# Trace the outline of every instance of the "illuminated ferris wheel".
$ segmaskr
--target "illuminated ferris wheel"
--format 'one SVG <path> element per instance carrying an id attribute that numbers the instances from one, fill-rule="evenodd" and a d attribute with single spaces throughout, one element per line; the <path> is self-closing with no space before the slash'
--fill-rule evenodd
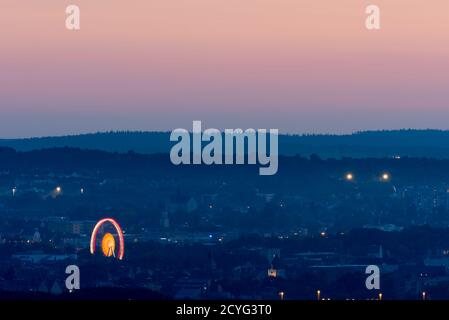
<path id="1" fill-rule="evenodd" d="M 113 257 L 122 260 L 124 256 L 124 238 L 122 229 L 118 222 L 111 218 L 104 218 L 97 222 L 93 230 L 90 242 L 90 250 L 91 254 L 95 254 L 97 242 L 97 235 L 102 227 L 109 224 L 113 226 L 117 234 L 118 240 L 118 251 L 117 248 L 117 243 L 115 238 L 113 234 L 109 232 L 104 233 L 102 237 L 101 244 L 101 248 L 102 252 L 105 257 Z"/>

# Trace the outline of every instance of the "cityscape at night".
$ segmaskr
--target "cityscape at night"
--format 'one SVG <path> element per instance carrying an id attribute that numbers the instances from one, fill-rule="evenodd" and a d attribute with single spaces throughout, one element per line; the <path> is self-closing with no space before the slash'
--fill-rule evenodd
<path id="1" fill-rule="evenodd" d="M 100 318 L 149 319 L 261 319 L 319 317 L 348 319 L 349 313 L 362 317 L 385 318 L 385 307 L 398 306 L 402 318 L 406 309 L 419 318 L 428 318 L 431 312 L 418 313 L 418 307 L 442 305 L 449 300 L 449 0 L 126 0 L 44 0 L 34 1 L 0 0 L 0 304 L 12 310 L 1 314 L 18 316 L 23 311 L 31 311 L 33 317 L 68 316 Z"/>
<path id="2" fill-rule="evenodd" d="M 175 167 L 164 154 L 111 153 L 70 148 L 58 148 L 24 152 L 3 148 L 1 152 L 0 195 L 0 288 L 2 297 L 23 297 L 33 299 L 61 299 L 82 297 L 108 287 L 107 298 L 200 299 L 380 299 L 449 299 L 449 160 L 400 157 L 375 159 L 369 158 L 322 159 L 318 156 L 280 156 L 278 174 L 270 177 L 258 176 L 256 167 L 247 166 L 235 167 Z M 68 291 L 65 284 L 67 265 L 77 265 L 81 271 L 81 289 Z M 366 268 L 372 264 L 380 268 L 380 288 L 371 290 L 366 287 Z"/>

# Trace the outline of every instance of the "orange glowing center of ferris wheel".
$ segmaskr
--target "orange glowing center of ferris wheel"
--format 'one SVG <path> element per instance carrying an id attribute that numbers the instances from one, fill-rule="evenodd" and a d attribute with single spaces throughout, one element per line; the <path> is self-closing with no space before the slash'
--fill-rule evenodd
<path id="1" fill-rule="evenodd" d="M 115 247 L 116 245 L 115 240 L 112 234 L 110 233 L 106 233 L 103 237 L 101 242 L 101 246 L 103 254 L 107 257 L 115 256 Z"/>

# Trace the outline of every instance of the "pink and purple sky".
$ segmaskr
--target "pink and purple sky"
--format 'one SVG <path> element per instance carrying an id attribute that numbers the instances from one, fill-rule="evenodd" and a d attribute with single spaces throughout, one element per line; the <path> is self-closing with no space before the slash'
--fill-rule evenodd
<path id="1" fill-rule="evenodd" d="M 192 120 L 202 120 L 205 127 L 230 128 L 279 128 L 282 133 L 346 133 L 358 130 L 410 128 L 449 128 L 449 0 L 340 0 L 46 0 L 32 1 L 0 0 L 0 138 L 71 134 L 111 130 L 171 130 L 178 127 L 191 128 Z M 368 31 L 365 27 L 365 9 L 368 4 L 377 4 L 381 9 L 381 31 Z M 81 10 L 81 31 L 65 30 L 65 7 L 70 4 L 78 4 Z"/>

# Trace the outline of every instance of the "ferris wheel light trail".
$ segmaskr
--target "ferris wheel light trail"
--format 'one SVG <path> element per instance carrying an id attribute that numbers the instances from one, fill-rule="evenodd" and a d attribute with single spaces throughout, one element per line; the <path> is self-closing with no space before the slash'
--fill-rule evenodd
<path id="1" fill-rule="evenodd" d="M 90 250 L 91 254 L 94 254 L 96 249 L 96 237 L 99 229 L 104 223 L 108 222 L 112 224 L 116 230 L 119 238 L 119 249 L 117 257 L 120 260 L 122 260 L 124 256 L 124 238 L 122 229 L 118 222 L 111 218 L 104 218 L 97 222 L 97 223 L 94 228 L 91 236 L 90 245 Z"/>

